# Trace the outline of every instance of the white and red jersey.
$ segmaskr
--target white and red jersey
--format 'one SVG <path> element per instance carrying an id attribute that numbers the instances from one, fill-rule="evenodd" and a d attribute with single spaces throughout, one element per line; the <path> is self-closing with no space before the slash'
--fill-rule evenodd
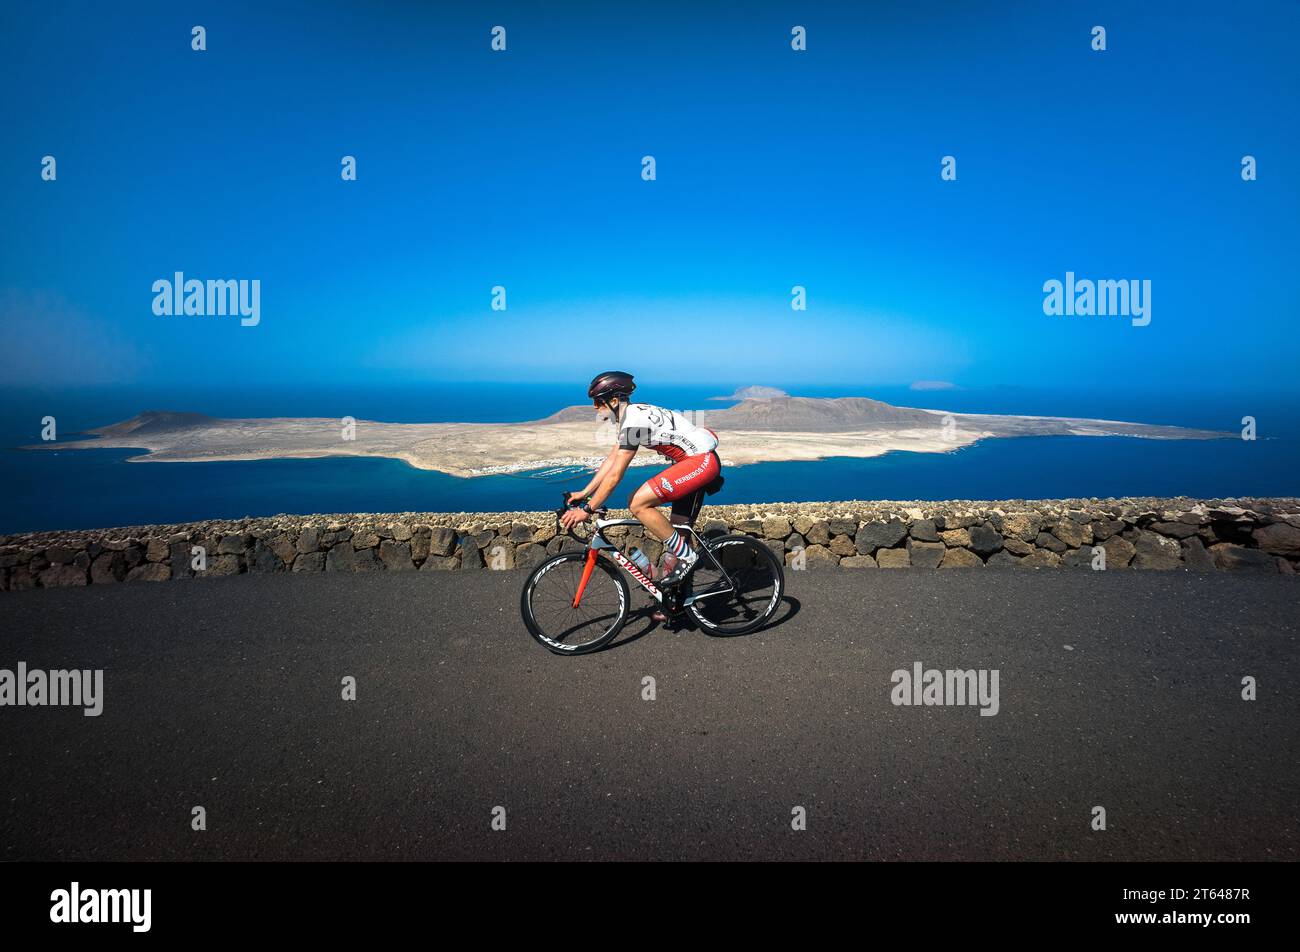
<path id="1" fill-rule="evenodd" d="M 627 405 L 619 425 L 618 444 L 621 449 L 633 449 L 647 447 L 675 461 L 713 451 L 718 445 L 717 436 L 712 430 L 694 423 L 682 411 L 674 411 L 647 404 L 635 403 Z"/>

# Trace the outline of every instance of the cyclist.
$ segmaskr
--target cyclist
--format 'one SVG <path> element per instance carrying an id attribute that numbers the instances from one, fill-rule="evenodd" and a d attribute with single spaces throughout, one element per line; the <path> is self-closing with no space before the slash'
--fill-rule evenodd
<path id="1" fill-rule="evenodd" d="M 617 486 L 639 447 L 646 446 L 673 461 L 671 466 L 641 484 L 629 499 L 628 508 L 654 538 L 662 542 L 664 550 L 663 571 L 657 583 L 662 587 L 679 583 L 698 558 L 698 554 L 674 525 L 690 525 L 698 514 L 704 490 L 720 476 L 720 461 L 716 452 L 718 437 L 711 429 L 694 424 L 679 412 L 628 400 L 636 387 L 631 373 L 611 371 L 596 375 L 587 390 L 601 419 L 613 421 L 618 434 L 617 442 L 583 491 L 568 494 L 568 502 L 574 506 L 560 519 L 566 530 L 585 520 L 607 500 Z M 671 502 L 672 522 L 657 508 L 665 502 Z"/>

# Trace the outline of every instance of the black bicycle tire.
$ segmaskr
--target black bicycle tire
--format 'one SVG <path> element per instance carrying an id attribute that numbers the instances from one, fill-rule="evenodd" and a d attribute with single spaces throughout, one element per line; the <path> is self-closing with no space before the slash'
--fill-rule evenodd
<path id="1" fill-rule="evenodd" d="M 630 609 L 630 591 L 624 578 L 603 558 L 597 558 L 595 568 L 607 574 L 615 583 L 620 595 L 620 613 L 618 619 L 608 632 L 592 642 L 579 646 L 567 647 L 549 638 L 533 616 L 529 597 L 539 579 L 558 563 L 569 561 L 586 561 L 586 550 L 561 553 L 546 560 L 534 569 L 525 582 L 521 593 L 520 610 L 525 625 L 532 637 L 554 654 L 572 656 L 590 653 L 599 650 L 607 645 L 620 633 L 626 622 Z"/>
<path id="2" fill-rule="evenodd" d="M 763 614 L 748 624 L 739 628 L 725 629 L 725 634 L 729 636 L 746 634 L 754 631 L 766 624 L 776 612 L 784 594 L 784 574 L 781 563 L 771 549 L 755 538 L 739 534 L 730 534 L 708 540 L 705 544 L 711 548 L 725 542 L 743 544 L 750 548 L 761 552 L 773 569 L 776 580 L 776 589 L 774 596 Z M 686 608 L 698 624 L 710 631 L 722 631 L 719 627 L 712 624 L 702 617 L 696 602 Z M 705 561 L 702 556 L 695 566 L 700 568 Z"/>

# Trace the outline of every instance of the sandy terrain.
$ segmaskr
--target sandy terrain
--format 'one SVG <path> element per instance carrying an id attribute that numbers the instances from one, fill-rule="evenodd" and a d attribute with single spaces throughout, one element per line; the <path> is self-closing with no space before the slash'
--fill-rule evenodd
<path id="1" fill-rule="evenodd" d="M 615 441 L 612 427 L 598 422 L 591 408 L 572 407 L 539 421 L 513 424 L 428 423 L 412 425 L 359 420 L 349 439 L 340 420 L 308 418 L 225 420 L 193 414 L 151 411 L 124 422 L 88 431 L 98 438 L 34 446 L 39 449 L 140 448 L 148 452 L 131 461 L 177 462 L 342 456 L 369 456 L 401 459 L 415 467 L 466 477 L 599 462 Z M 837 457 L 875 457 L 890 451 L 948 452 L 987 438 L 1040 435 L 1127 436 L 1157 439 L 1213 439 L 1232 434 L 1155 425 L 1064 418 L 959 414 L 896 407 L 863 398 L 749 400 L 723 411 L 698 411 L 698 419 L 720 433 L 719 453 L 725 465 Z M 658 453 L 639 453 L 633 465 L 663 465 Z"/>

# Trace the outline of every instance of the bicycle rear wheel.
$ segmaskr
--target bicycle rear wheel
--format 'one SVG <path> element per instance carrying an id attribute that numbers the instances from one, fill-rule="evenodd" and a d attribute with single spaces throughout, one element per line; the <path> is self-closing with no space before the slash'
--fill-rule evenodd
<path id="1" fill-rule="evenodd" d="M 735 588 L 732 592 L 706 596 L 714 588 L 724 588 L 726 579 L 703 553 L 692 574 L 687 598 L 693 594 L 705 596 L 688 606 L 689 612 L 703 628 L 725 635 L 744 634 L 758 629 L 775 614 L 784 590 L 784 577 L 781 565 L 772 551 L 756 539 L 741 535 L 728 535 L 706 542 L 708 549 L 723 567 Z"/>
<path id="2" fill-rule="evenodd" d="M 526 581 L 521 597 L 521 614 L 530 634 L 540 643 L 554 653 L 568 655 L 589 653 L 603 647 L 615 638 L 623 626 L 628 613 L 629 595 L 627 584 L 606 559 L 598 557 L 579 604 L 575 609 L 573 601 L 584 570 L 587 554 L 585 550 L 559 554 L 538 566 Z"/>

